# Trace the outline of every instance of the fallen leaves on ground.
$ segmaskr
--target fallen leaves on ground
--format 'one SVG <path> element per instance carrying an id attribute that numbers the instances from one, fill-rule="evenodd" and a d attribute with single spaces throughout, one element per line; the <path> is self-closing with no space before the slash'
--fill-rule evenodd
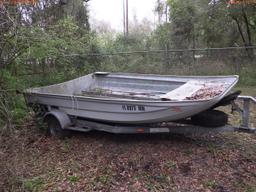
<path id="1" fill-rule="evenodd" d="M 195 136 L 169 135 L 116 135 L 99 132 L 83 133 L 73 133 L 71 138 L 60 140 L 45 136 L 30 120 L 22 127 L 14 132 L 12 136 L 1 137 L 0 144 L 0 184 L 2 191 L 146 191 L 214 191 L 218 192 L 231 191 L 256 191 L 256 135 L 237 133 L 230 133 L 214 135 Z"/>

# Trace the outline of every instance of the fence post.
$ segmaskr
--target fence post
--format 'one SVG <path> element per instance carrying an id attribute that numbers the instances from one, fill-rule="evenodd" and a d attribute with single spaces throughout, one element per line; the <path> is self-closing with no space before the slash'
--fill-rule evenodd
<path id="1" fill-rule="evenodd" d="M 169 55 L 168 44 L 166 44 L 165 47 L 165 54 L 166 62 L 166 66 L 169 66 L 170 62 L 169 61 Z"/>

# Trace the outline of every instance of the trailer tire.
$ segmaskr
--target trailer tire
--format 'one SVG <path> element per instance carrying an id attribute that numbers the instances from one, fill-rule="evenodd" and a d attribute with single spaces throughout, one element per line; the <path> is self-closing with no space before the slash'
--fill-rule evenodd
<path id="1" fill-rule="evenodd" d="M 216 110 L 207 110 L 191 117 L 191 120 L 194 125 L 196 125 L 208 127 L 220 127 L 226 125 L 228 121 L 228 115 L 222 111 Z"/>
<path id="2" fill-rule="evenodd" d="M 59 123 L 58 119 L 51 115 L 49 116 L 45 119 L 45 121 L 47 124 L 47 135 L 60 139 L 63 139 L 69 136 L 70 134 L 71 133 L 67 130 L 64 130 L 61 126 L 60 121 Z"/>

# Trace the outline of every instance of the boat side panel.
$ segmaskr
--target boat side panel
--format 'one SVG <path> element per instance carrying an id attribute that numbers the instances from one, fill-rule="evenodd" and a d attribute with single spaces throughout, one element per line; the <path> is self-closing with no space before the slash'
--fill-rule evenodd
<path id="1" fill-rule="evenodd" d="M 27 97 L 27 101 L 30 103 L 36 103 L 49 106 L 57 106 L 61 111 L 65 111 L 69 115 L 92 119 L 102 121 L 108 122 L 125 123 L 130 123 L 134 124 L 139 123 L 154 123 L 164 121 L 171 121 L 181 119 L 192 115 L 200 112 L 208 108 L 213 105 L 217 101 L 191 102 L 178 102 L 174 103 L 168 102 L 157 102 L 159 103 L 142 102 L 144 101 L 133 103 L 125 101 L 108 102 L 104 101 L 90 100 L 81 98 L 38 95 L 34 94 Z"/>

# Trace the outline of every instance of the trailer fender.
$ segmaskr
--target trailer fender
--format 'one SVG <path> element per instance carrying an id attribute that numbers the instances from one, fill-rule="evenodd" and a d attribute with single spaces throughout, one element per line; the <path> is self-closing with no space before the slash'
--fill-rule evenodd
<path id="1" fill-rule="evenodd" d="M 44 122 L 47 122 L 47 119 L 51 116 L 55 117 L 59 122 L 61 126 L 62 129 L 66 129 L 67 127 L 71 125 L 71 121 L 69 117 L 65 112 L 58 110 L 53 110 L 45 114 L 44 119 L 43 117 Z"/>

